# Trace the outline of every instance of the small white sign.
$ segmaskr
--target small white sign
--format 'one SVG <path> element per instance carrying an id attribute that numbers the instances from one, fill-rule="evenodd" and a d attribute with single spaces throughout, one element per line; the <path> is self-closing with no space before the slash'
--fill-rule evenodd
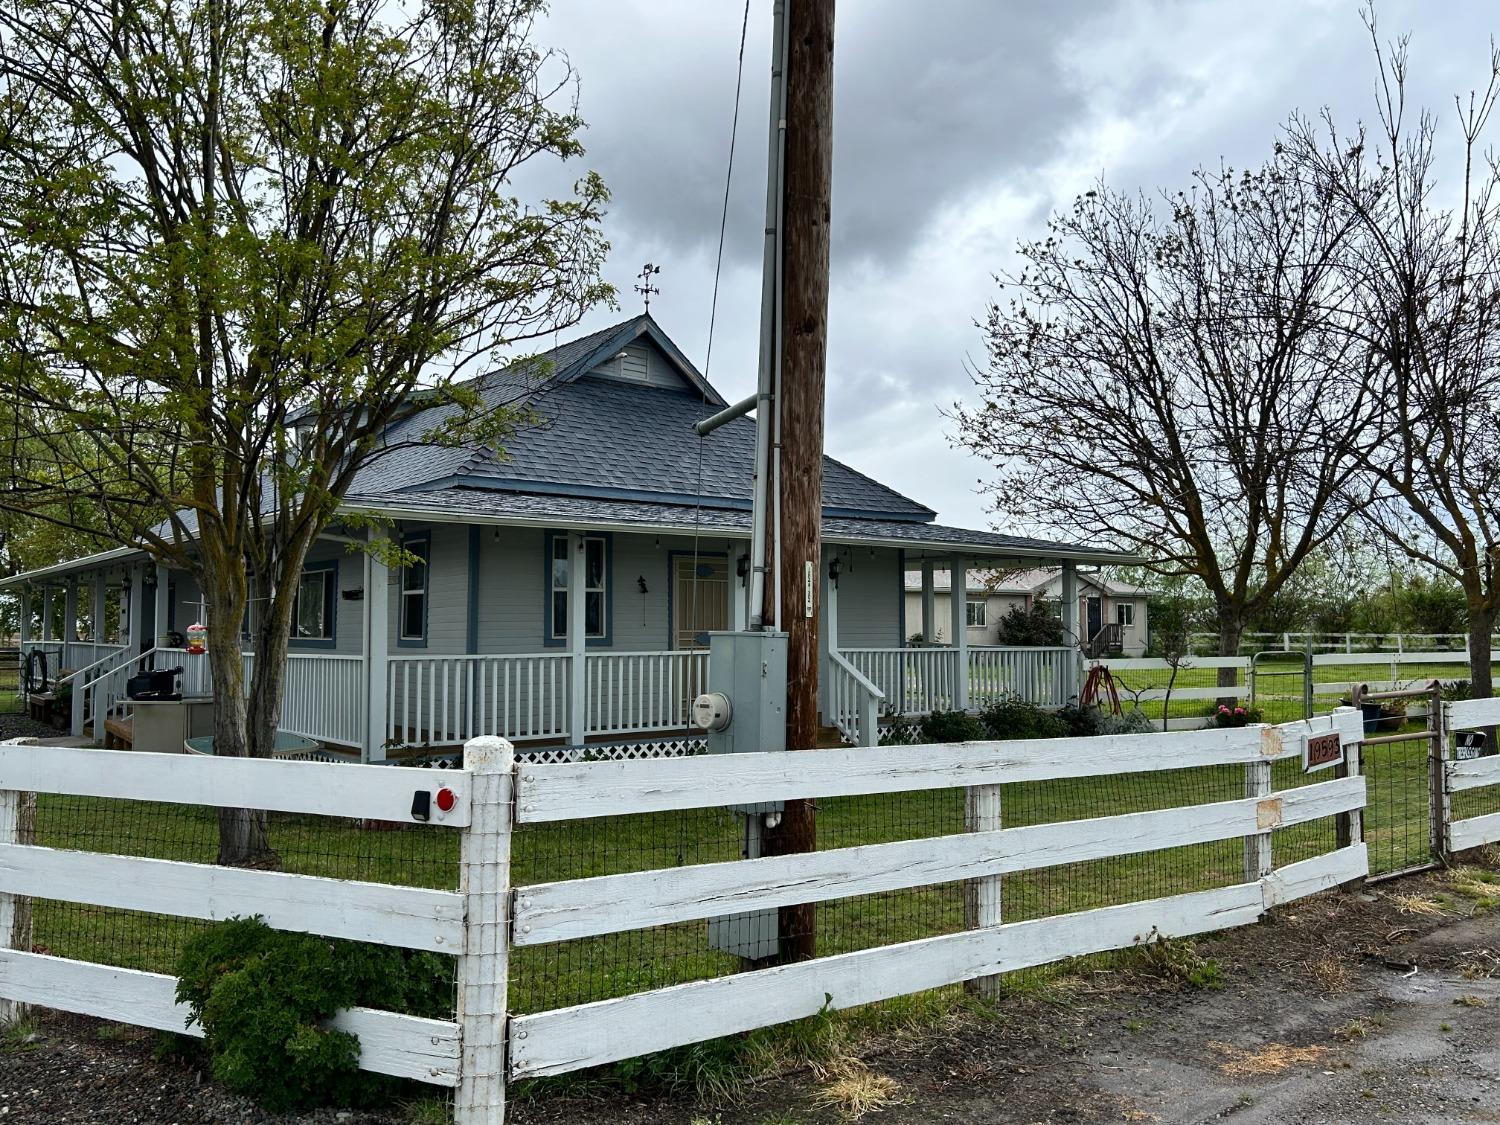
<path id="1" fill-rule="evenodd" d="M 805 617 L 811 619 L 814 615 L 814 600 L 816 576 L 815 564 L 811 561 L 805 561 L 804 613 Z"/>

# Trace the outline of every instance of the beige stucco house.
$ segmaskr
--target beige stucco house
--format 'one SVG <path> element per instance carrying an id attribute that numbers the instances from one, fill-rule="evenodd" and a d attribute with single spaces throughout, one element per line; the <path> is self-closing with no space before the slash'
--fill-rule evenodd
<path id="1" fill-rule="evenodd" d="M 1148 639 L 1148 591 L 1142 587 L 1110 579 L 1097 572 L 1078 572 L 1078 615 L 1085 652 L 1139 657 L 1145 653 Z M 1000 620 L 1014 608 L 1026 608 L 1039 600 L 1060 603 L 1063 578 L 1060 566 L 1016 572 L 970 571 L 967 577 L 967 642 L 972 646 L 998 645 Z M 949 643 L 951 583 L 948 571 L 936 570 L 932 580 L 938 643 Z M 905 619 L 909 625 L 922 620 L 922 574 L 918 571 L 907 571 L 905 585 Z"/>

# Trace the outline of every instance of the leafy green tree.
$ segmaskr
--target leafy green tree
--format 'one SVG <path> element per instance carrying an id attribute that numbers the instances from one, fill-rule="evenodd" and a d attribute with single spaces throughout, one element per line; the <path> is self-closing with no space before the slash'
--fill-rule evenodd
<path id="1" fill-rule="evenodd" d="M 997 643 L 1006 646 L 1060 646 L 1063 642 L 1063 632 L 1059 605 L 1054 601 L 1038 599 L 1028 606 L 1012 606 L 1000 620 L 997 627 Z"/>
<path id="2" fill-rule="evenodd" d="M 516 411 L 483 399 L 466 374 L 494 348 L 553 332 L 612 294 L 601 281 L 603 183 L 586 173 L 562 196 L 523 203 L 512 180 L 526 163 L 581 155 L 575 81 L 566 60 L 532 43 L 540 0 L 189 0 L 0 0 L 0 403 L 30 453 L 0 508 L 40 515 L 92 498 L 110 536 L 193 573 L 206 598 L 217 754 L 267 756 L 273 748 L 296 582 L 310 545 L 332 520 L 356 473 L 383 451 L 387 428 L 423 412 L 411 440 L 502 442 Z M 220 821 L 221 862 L 270 862 L 263 813 L 229 809 Z M 261 613 L 250 680 L 243 675 L 239 634 L 253 580 Z"/>

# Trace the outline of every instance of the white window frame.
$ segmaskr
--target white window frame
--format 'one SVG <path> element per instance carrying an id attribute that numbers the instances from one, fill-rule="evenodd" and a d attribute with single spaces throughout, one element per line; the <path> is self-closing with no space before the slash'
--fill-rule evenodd
<path id="1" fill-rule="evenodd" d="M 987 612 L 988 606 L 985 600 L 968 600 L 966 604 L 966 626 L 972 628 L 986 628 L 988 623 Z"/>
<path id="2" fill-rule="evenodd" d="M 1122 627 L 1128 628 L 1134 626 L 1134 602 L 1117 602 L 1116 607 L 1116 621 Z"/>
<path id="3" fill-rule="evenodd" d="M 586 535 L 584 539 L 585 621 L 587 617 L 587 603 L 590 595 L 599 595 L 598 631 L 586 632 L 585 641 L 603 641 L 610 637 L 609 601 L 610 545 L 608 536 Z M 550 644 L 562 644 L 567 641 L 571 624 L 567 596 L 568 587 L 565 579 L 560 585 L 554 563 L 560 559 L 571 568 L 574 563 L 568 552 L 571 538 L 567 533 L 557 533 L 550 537 L 552 545 L 548 559 L 548 602 L 547 607 Z M 597 544 L 602 558 L 598 584 L 588 585 L 587 555 L 591 544 Z M 555 607 L 559 595 L 564 598 L 563 629 L 557 630 Z"/>

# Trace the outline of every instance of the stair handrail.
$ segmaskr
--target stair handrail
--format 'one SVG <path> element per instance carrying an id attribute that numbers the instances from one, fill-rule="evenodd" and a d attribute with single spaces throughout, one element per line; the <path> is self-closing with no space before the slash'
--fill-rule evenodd
<path id="1" fill-rule="evenodd" d="M 74 692 L 74 724 L 81 727 L 83 696 L 93 687 L 99 695 L 99 685 L 129 666 L 156 654 L 159 646 L 153 644 L 148 650 L 133 654 L 129 649 L 114 655 L 122 657 L 117 664 L 84 683 L 82 689 Z M 103 740 L 105 717 L 118 701 L 96 699 L 93 714 L 94 738 Z M 81 729 L 75 733 L 81 735 Z"/>
<path id="2" fill-rule="evenodd" d="M 79 669 L 71 670 L 65 675 L 57 677 L 53 682 L 57 687 L 67 683 L 109 661 L 116 660 L 128 655 L 128 646 L 123 646 L 91 663 Z"/>

